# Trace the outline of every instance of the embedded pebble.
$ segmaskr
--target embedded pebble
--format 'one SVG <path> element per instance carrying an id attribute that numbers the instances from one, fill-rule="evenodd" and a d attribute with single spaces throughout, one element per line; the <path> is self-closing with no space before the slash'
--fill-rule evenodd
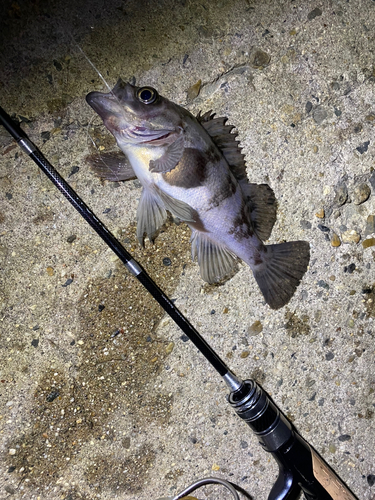
<path id="1" fill-rule="evenodd" d="M 339 247 L 341 245 L 341 241 L 338 235 L 337 234 L 333 232 L 331 236 L 330 242 L 332 247 Z"/>
<path id="2" fill-rule="evenodd" d="M 338 185 L 335 189 L 335 196 L 333 202 L 338 205 L 340 206 L 344 204 L 347 201 L 348 197 L 348 193 L 347 186 L 343 183 Z"/>
<path id="3" fill-rule="evenodd" d="M 46 269 L 47 273 L 49 276 L 53 276 L 54 274 L 54 269 L 52 267 L 48 266 Z"/>
<path id="4" fill-rule="evenodd" d="M 251 336 L 255 336 L 262 332 L 263 328 L 263 327 L 262 323 L 258 320 L 257 320 L 249 327 L 247 333 Z"/>
<path id="5" fill-rule="evenodd" d="M 367 236 L 372 234 L 375 233 L 375 215 L 369 215 L 367 218 L 366 222 L 366 226 L 364 235 Z"/>
<path id="6" fill-rule="evenodd" d="M 258 69 L 262 69 L 267 66 L 270 62 L 271 57 L 265 52 L 259 49 L 256 50 L 256 51 L 251 54 L 250 60 L 250 64 L 253 68 Z"/>
<path id="7" fill-rule="evenodd" d="M 370 177 L 369 180 L 370 184 L 374 190 L 375 188 L 375 169 L 374 171 Z"/>
<path id="8" fill-rule="evenodd" d="M 196 98 L 199 94 L 201 87 L 202 82 L 200 78 L 198 81 L 187 90 L 187 96 L 188 100 L 192 100 Z"/>
<path id="9" fill-rule="evenodd" d="M 173 351 L 175 345 L 174 342 L 170 342 L 167 346 L 165 351 L 166 351 L 167 356 L 168 355 L 172 353 L 171 352 Z"/>
<path id="10" fill-rule="evenodd" d="M 316 214 L 315 212 L 315 216 L 319 218 L 324 218 L 325 216 L 325 212 L 323 208 L 321 208 Z"/>
<path id="11" fill-rule="evenodd" d="M 352 274 L 356 268 L 356 265 L 353 263 L 349 264 L 351 265 L 345 266 L 344 265 L 344 270 L 345 274 L 346 272 L 350 274 Z"/>
<path id="12" fill-rule="evenodd" d="M 375 245 L 375 238 L 373 237 L 365 239 L 362 243 L 362 245 L 364 249 L 371 247 Z"/>
<path id="13" fill-rule="evenodd" d="M 355 188 L 353 192 L 352 199 L 354 204 L 359 205 L 365 202 L 369 197 L 371 193 L 371 190 L 367 184 L 364 183 L 359 185 Z"/>
<path id="14" fill-rule="evenodd" d="M 357 151 L 361 154 L 367 152 L 370 141 L 366 141 L 356 148 Z"/>
<path id="15" fill-rule="evenodd" d="M 315 122 L 319 125 L 327 118 L 328 114 L 326 110 L 320 106 L 318 107 L 317 107 L 313 113 L 313 118 Z"/>
<path id="16" fill-rule="evenodd" d="M 360 240 L 360 235 L 354 230 L 347 230 L 341 234 L 341 236 L 343 243 L 358 243 Z"/>
<path id="17" fill-rule="evenodd" d="M 307 15 L 307 19 L 310 21 L 322 15 L 322 10 L 318 7 L 314 9 Z"/>

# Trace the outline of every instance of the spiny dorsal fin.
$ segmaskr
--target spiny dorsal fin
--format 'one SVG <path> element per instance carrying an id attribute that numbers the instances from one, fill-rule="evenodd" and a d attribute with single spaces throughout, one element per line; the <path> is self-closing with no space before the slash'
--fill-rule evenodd
<path id="1" fill-rule="evenodd" d="M 245 162 L 244 157 L 239 146 L 239 141 L 236 141 L 237 133 L 231 133 L 234 127 L 230 125 L 226 125 L 227 119 L 226 117 L 219 117 L 215 118 L 215 114 L 211 110 L 201 115 L 200 111 L 196 118 L 200 124 L 204 127 L 207 132 L 211 137 L 213 141 L 220 150 L 225 158 L 232 172 L 238 181 L 247 178 Z"/>

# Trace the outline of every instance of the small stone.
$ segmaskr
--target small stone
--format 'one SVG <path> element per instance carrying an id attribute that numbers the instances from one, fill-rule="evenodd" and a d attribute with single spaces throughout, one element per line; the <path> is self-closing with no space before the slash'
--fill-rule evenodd
<path id="1" fill-rule="evenodd" d="M 338 235 L 337 234 L 333 232 L 331 236 L 330 242 L 332 247 L 339 247 L 341 245 L 341 241 Z"/>
<path id="2" fill-rule="evenodd" d="M 350 440 L 351 438 L 352 437 L 348 434 L 343 434 L 338 437 L 340 438 L 338 438 L 340 442 L 345 442 Z"/>
<path id="3" fill-rule="evenodd" d="M 175 345 L 174 342 L 170 342 L 167 346 L 166 349 L 166 353 L 167 355 L 171 354 L 171 353 L 173 350 Z"/>
<path id="4" fill-rule="evenodd" d="M 370 237 L 370 238 L 365 239 L 362 243 L 363 248 L 365 249 L 370 247 L 375 246 L 375 239 L 374 237 Z"/>
<path id="5" fill-rule="evenodd" d="M 370 141 L 366 141 L 356 148 L 357 151 L 361 154 L 367 152 Z"/>
<path id="6" fill-rule="evenodd" d="M 375 484 L 375 474 L 369 474 L 366 479 L 367 479 L 367 482 L 370 487 L 374 486 Z"/>
<path id="7" fill-rule="evenodd" d="M 255 336 L 262 332 L 263 328 L 262 323 L 258 320 L 257 320 L 249 327 L 247 333 L 251 336 Z"/>
<path id="8" fill-rule="evenodd" d="M 48 266 L 46 269 L 47 273 L 49 276 L 53 276 L 54 274 L 54 269 L 52 267 Z"/>
<path id="9" fill-rule="evenodd" d="M 39 339 L 33 339 L 31 343 L 32 346 L 36 348 L 37 346 L 38 348 L 39 343 Z"/>
<path id="10" fill-rule="evenodd" d="M 243 359 L 247 358 L 250 354 L 250 352 L 248 351 L 243 351 L 240 355 L 241 358 Z"/>
<path id="11" fill-rule="evenodd" d="M 314 145 L 313 148 L 313 152 L 314 154 L 318 153 L 319 148 L 317 147 L 319 146 Z"/>
<path id="12" fill-rule="evenodd" d="M 214 471 L 218 471 L 220 470 L 220 466 L 216 464 L 213 464 L 212 466 L 212 470 Z"/>
<path id="13" fill-rule="evenodd" d="M 307 15 L 307 19 L 310 21 L 322 15 L 322 10 L 318 7 L 314 9 Z"/>
<path id="14" fill-rule="evenodd" d="M 312 110 L 313 106 L 311 102 L 309 101 L 307 101 L 305 107 L 306 113 L 308 113 Z"/>
<path id="15" fill-rule="evenodd" d="M 11 455 L 15 455 L 16 453 L 16 449 L 10 448 L 8 452 L 10 456 Z"/>
<path id="16" fill-rule="evenodd" d="M 360 240 L 360 235 L 354 230 L 347 230 L 341 234 L 341 236 L 343 243 L 355 243 L 357 244 Z"/>
<path id="17" fill-rule="evenodd" d="M 326 226 L 322 224 L 318 224 L 318 228 L 323 232 L 327 233 L 330 232 L 330 229 Z"/>
<path id="18" fill-rule="evenodd" d="M 200 78 L 198 81 L 187 90 L 187 96 L 188 100 L 192 100 L 196 98 L 199 94 L 201 87 L 202 82 Z"/>
<path id="19" fill-rule="evenodd" d="M 373 189 L 375 190 L 375 170 L 374 170 L 369 179 L 369 182 Z"/>
<path id="20" fill-rule="evenodd" d="M 327 283 L 323 280 L 319 280 L 318 282 L 318 286 L 325 289 L 329 289 L 329 284 Z"/>
<path id="21" fill-rule="evenodd" d="M 325 216 L 325 212 L 323 208 L 319 209 L 317 213 L 314 215 L 319 218 L 324 218 Z"/>
<path id="22" fill-rule="evenodd" d="M 341 206 L 342 205 L 347 201 L 348 197 L 348 192 L 347 187 L 344 183 L 340 183 L 335 189 L 335 196 L 333 202 L 337 205 Z"/>
<path id="23" fill-rule="evenodd" d="M 327 118 L 328 114 L 326 110 L 321 106 L 318 106 L 313 113 L 313 118 L 314 120 L 317 124 L 318 125 L 322 124 L 325 119 Z"/>
<path id="24" fill-rule="evenodd" d="M 72 284 L 73 283 L 73 279 L 72 278 L 68 278 L 70 279 L 67 279 L 65 283 L 62 285 L 60 286 L 65 287 L 66 287 Z"/>
<path id="25" fill-rule="evenodd" d="M 375 233 L 375 215 L 369 215 L 367 218 L 366 222 L 366 226 L 364 235 L 367 236 L 371 234 Z"/>
<path id="26" fill-rule="evenodd" d="M 307 230 L 311 229 L 312 226 L 310 222 L 306 220 L 301 220 L 300 223 L 301 228 Z"/>
<path id="27" fill-rule="evenodd" d="M 258 69 L 262 69 L 270 64 L 270 59 L 271 59 L 270 55 L 263 51 L 259 49 L 257 49 L 251 54 L 250 59 L 250 64 L 253 68 Z"/>
<path id="28" fill-rule="evenodd" d="M 370 188 L 367 184 L 363 183 L 363 184 L 358 185 L 354 190 L 352 198 L 354 204 L 359 205 L 365 202 L 369 197 L 371 193 L 371 189 Z"/>
<path id="29" fill-rule="evenodd" d="M 334 354 L 332 352 L 328 352 L 325 356 L 325 359 L 328 361 L 333 359 L 334 358 Z"/>
<path id="30" fill-rule="evenodd" d="M 47 395 L 46 400 L 48 402 L 52 402 L 57 398 L 59 397 L 59 391 L 55 390 L 54 390 L 50 392 L 51 393 Z"/>
<path id="31" fill-rule="evenodd" d="M 72 235 L 68 237 L 66 241 L 71 244 L 72 243 L 74 242 L 77 237 L 75 234 L 72 234 Z"/>
<path id="32" fill-rule="evenodd" d="M 166 266 L 171 266 L 171 259 L 167 257 L 166 257 L 164 258 L 163 259 L 163 265 Z"/>
<path id="33" fill-rule="evenodd" d="M 356 265 L 353 263 L 349 264 L 351 265 L 345 266 L 344 267 L 344 272 L 346 272 L 350 274 L 352 274 L 356 268 Z"/>

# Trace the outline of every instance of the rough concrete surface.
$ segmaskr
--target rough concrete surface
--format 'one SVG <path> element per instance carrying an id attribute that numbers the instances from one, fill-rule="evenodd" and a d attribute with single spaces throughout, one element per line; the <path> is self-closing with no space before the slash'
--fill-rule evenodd
<path id="1" fill-rule="evenodd" d="M 0 9 L 0 105 L 22 122 L 22 127 L 70 184 L 124 244 L 239 376 L 257 380 L 306 438 L 347 483 L 359 499 L 375 499 L 375 375 L 374 371 L 375 265 L 375 4 L 374 0 L 284 1 L 133 0 L 32 2 L 3 0 Z M 227 390 L 223 381 L 132 277 L 44 175 L 1 128 L 0 133 L 0 400 L 1 458 L 0 499 L 154 499 L 175 494 L 194 480 L 212 474 L 238 484 L 256 499 L 266 499 L 278 473 L 274 459 L 263 452 L 249 428 L 237 418 L 226 401 Z M 270 184 L 278 200 L 278 219 L 269 242 L 304 239 L 311 244 L 311 264 L 292 301 L 279 311 L 272 311 L 264 302 L 248 267 L 241 263 L 235 276 L 220 286 L 207 286 L 200 278 L 197 264 L 190 261 L 189 228 L 169 222 L 153 245 L 140 249 L 135 236 L 136 209 L 140 194 L 140 182 L 108 183 L 95 178 L 84 161 L 86 155 L 113 147 L 113 141 L 84 99 L 89 91 L 106 89 L 103 82 L 82 54 L 77 43 L 112 87 L 118 77 L 154 86 L 161 94 L 195 112 L 212 109 L 236 126 L 246 158 L 250 182 Z M 230 495 L 219 488 L 206 488 L 196 493 L 199 499 L 227 499 Z M 193 86 L 201 79 L 199 96 Z"/>

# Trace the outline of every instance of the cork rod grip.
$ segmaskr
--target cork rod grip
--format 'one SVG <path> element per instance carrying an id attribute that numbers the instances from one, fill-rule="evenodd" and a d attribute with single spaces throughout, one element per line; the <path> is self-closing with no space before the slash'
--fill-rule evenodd
<path id="1" fill-rule="evenodd" d="M 311 453 L 312 459 L 313 473 L 316 479 L 328 493 L 329 493 L 333 500 L 357 500 L 354 496 L 341 481 L 335 473 L 310 446 Z"/>

